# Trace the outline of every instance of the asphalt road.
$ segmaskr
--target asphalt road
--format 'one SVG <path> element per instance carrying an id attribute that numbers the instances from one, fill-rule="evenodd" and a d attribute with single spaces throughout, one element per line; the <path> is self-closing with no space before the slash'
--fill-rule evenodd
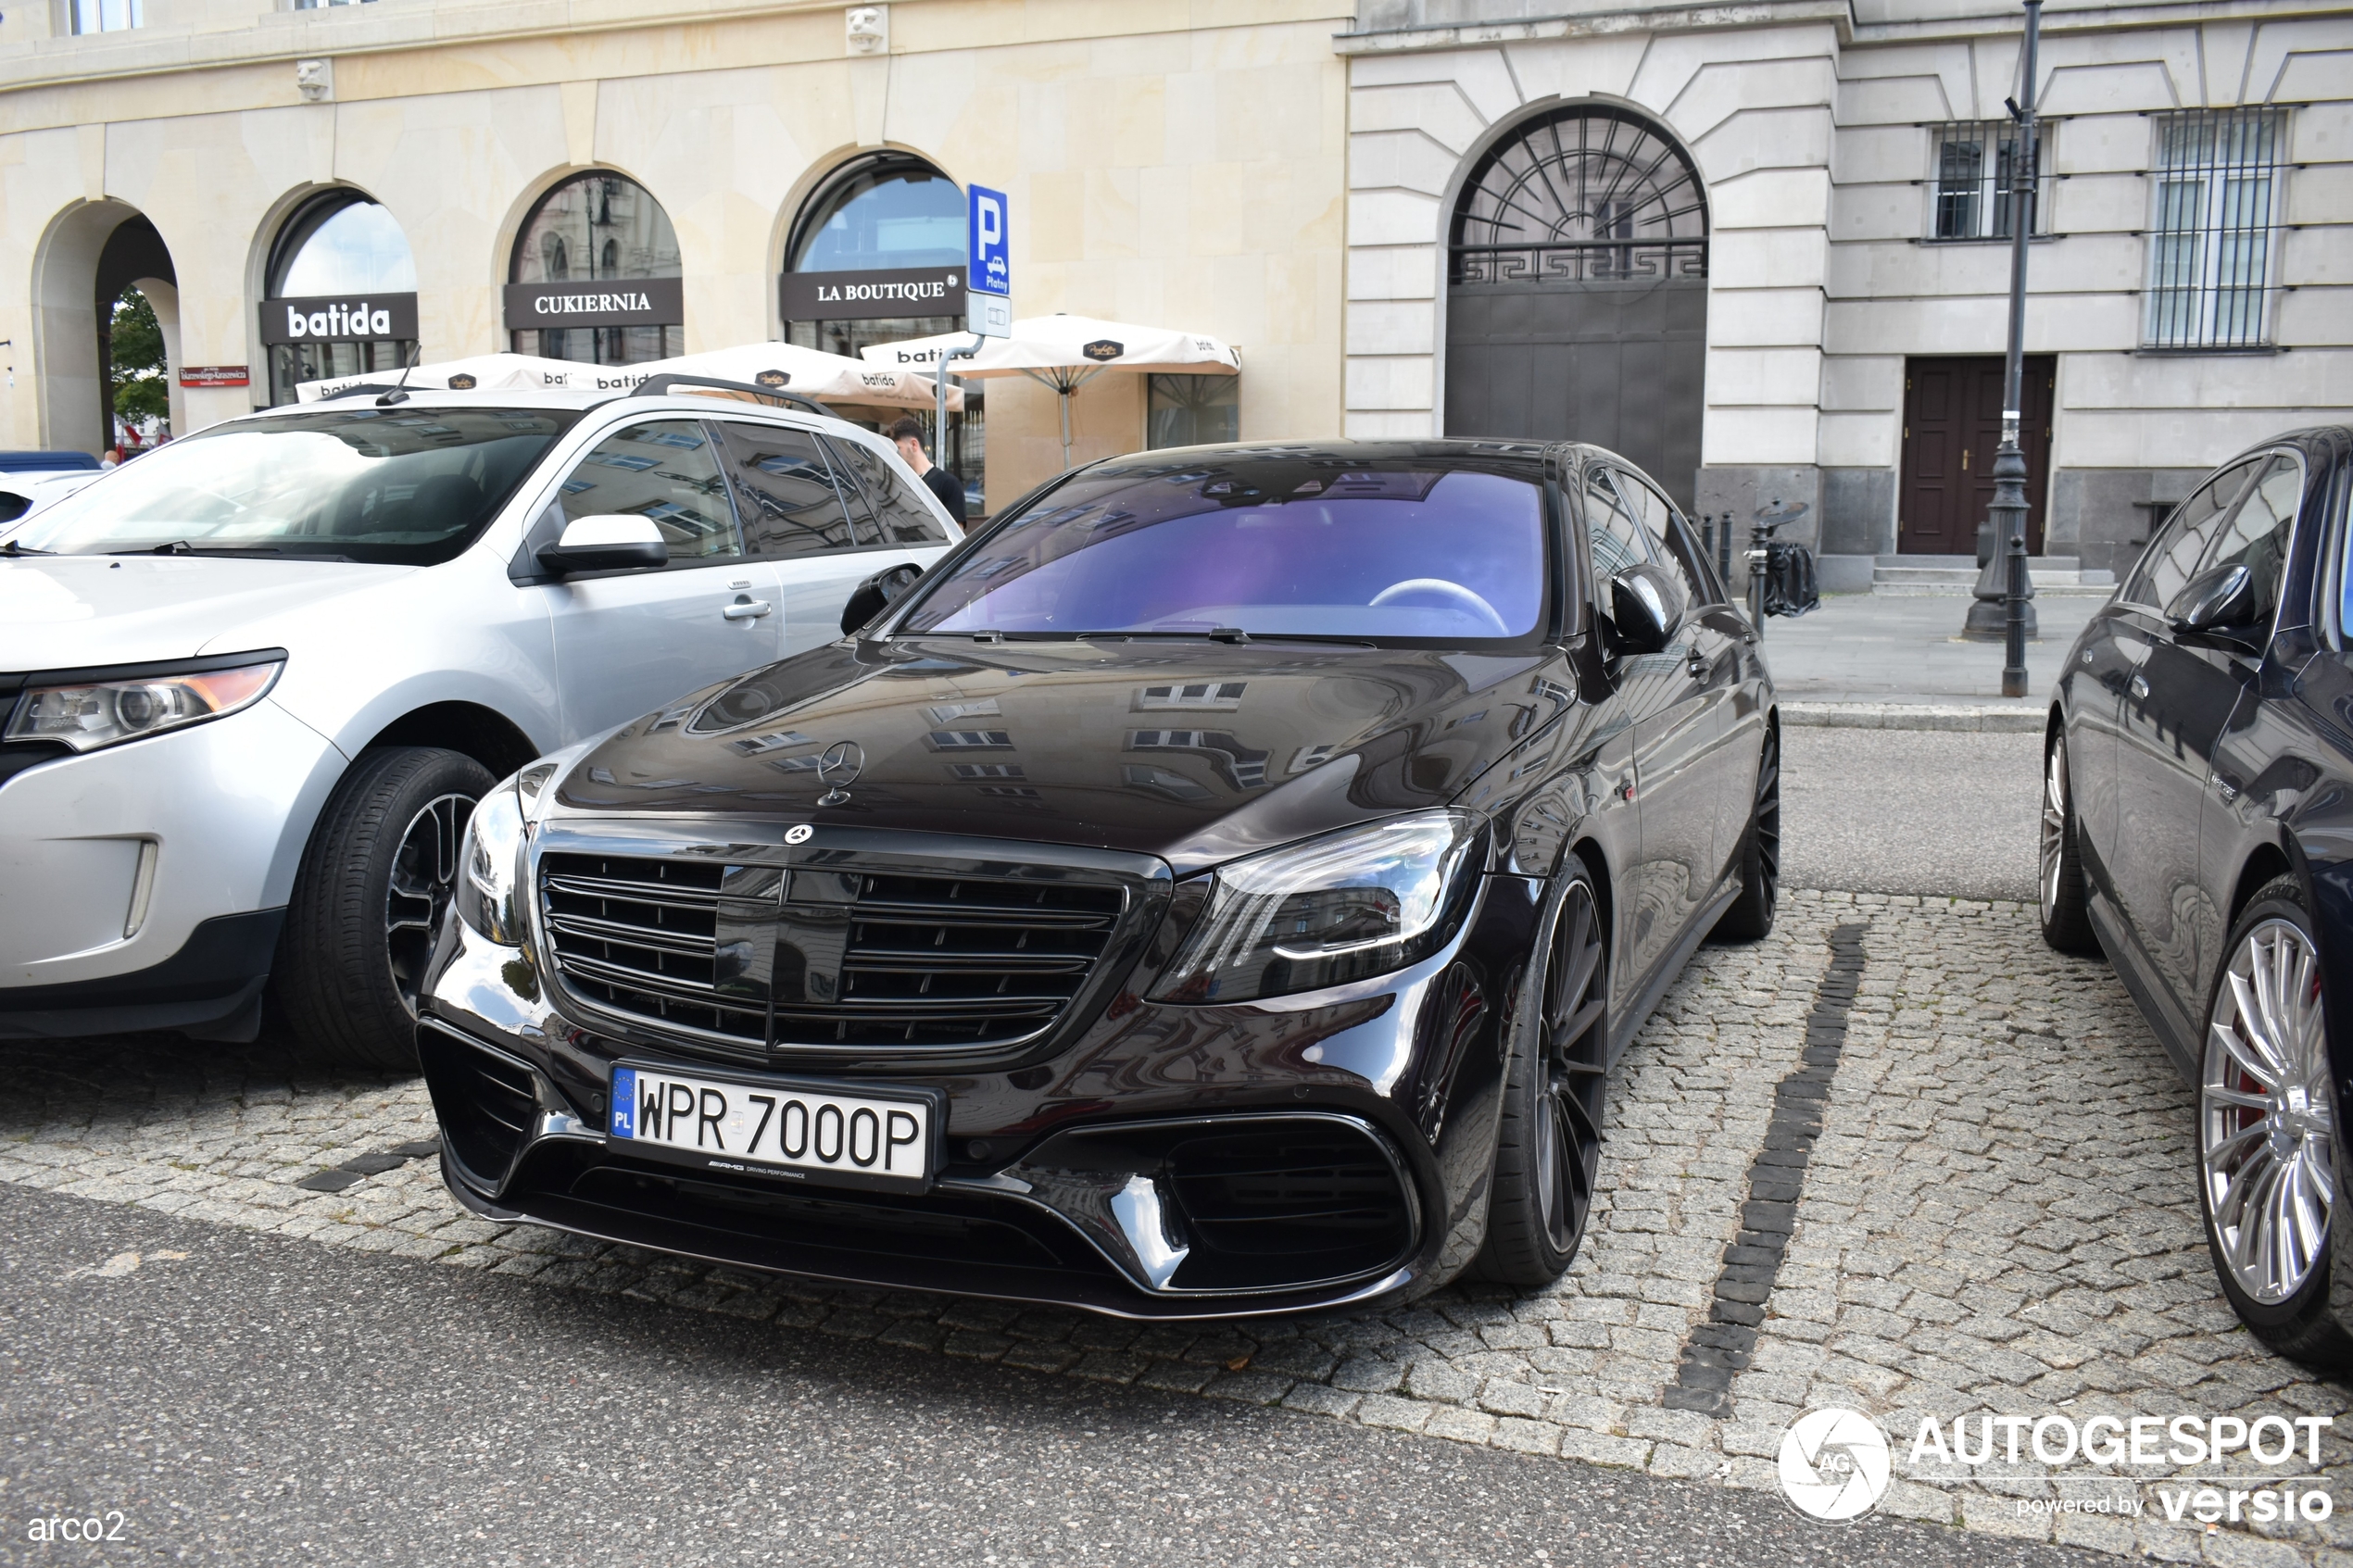
<path id="1" fill-rule="evenodd" d="M 11 1563 L 686 1564 L 2088 1564 L 2105 1558 L 1877 1518 L 1838 1530 L 1802 1521 L 1777 1498 L 1501 1452 L 1273 1411 L 1084 1384 L 765 1327 L 177 1220 L 146 1210 L 0 1187 L 0 1561 Z M 96 1513 L 120 1538 L 103 1547 L 27 1543 L 31 1520 Z"/>
<path id="2" fill-rule="evenodd" d="M 2040 734 L 1857 729 L 1790 725 L 1783 731 L 1783 881 L 1789 886 L 2027 901 L 2034 899 L 2042 754 Z"/>

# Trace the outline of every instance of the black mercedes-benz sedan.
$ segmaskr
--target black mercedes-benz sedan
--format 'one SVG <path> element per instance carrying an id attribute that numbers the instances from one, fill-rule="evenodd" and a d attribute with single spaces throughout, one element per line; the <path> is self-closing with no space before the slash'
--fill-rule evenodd
<path id="1" fill-rule="evenodd" d="M 1587 1222 L 1611 1061 L 1707 933 L 1761 936 L 1773 922 L 1779 843 L 1778 728 L 1756 640 L 1663 491 L 1618 458 L 1589 447 L 1463 441 L 1231 445 L 1156 452 L 1094 464 L 1032 494 L 885 603 L 908 572 L 879 572 L 852 602 L 844 639 L 699 693 L 519 773 L 473 813 L 459 896 L 424 991 L 419 1038 L 453 1191 L 473 1211 L 762 1270 L 1174 1318 L 1325 1308 L 1429 1288 L 1475 1264 L 1493 1280 L 1537 1285 L 1567 1267 Z"/>
<path id="2" fill-rule="evenodd" d="M 2347 578 L 2347 489 L 2353 485 L 2353 429 L 2333 427 L 2293 432 L 2235 458 L 2196 487 L 2152 537 L 2140 561 L 2073 646 L 2055 694 L 2046 737 L 2040 908 L 2045 938 L 2064 951 L 2105 952 L 2196 1094 L 2195 1170 L 2210 1251 L 2226 1297 L 2251 1332 L 2284 1355 L 2353 1369 L 2353 1236 L 2330 1222 L 2342 1172 L 2353 1171 L 2338 1108 L 2353 1098 L 2353 581 Z"/>

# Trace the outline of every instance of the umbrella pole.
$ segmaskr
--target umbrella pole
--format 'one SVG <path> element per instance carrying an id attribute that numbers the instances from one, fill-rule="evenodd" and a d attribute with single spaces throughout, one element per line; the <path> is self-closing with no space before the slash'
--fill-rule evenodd
<path id="1" fill-rule="evenodd" d="M 1058 387 L 1058 398 L 1061 413 L 1061 431 L 1063 462 L 1062 467 L 1066 473 L 1071 466 L 1071 453 L 1072 438 L 1070 418 L 1070 399 L 1076 389 L 1072 384 Z"/>

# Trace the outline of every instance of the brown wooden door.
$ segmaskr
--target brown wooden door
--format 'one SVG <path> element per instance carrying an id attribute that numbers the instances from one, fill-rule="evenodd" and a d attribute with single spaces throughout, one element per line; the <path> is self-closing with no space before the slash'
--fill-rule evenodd
<path id="1" fill-rule="evenodd" d="M 1993 497 L 1993 462 L 1999 445 L 2005 362 L 2000 356 L 1908 358 L 1904 415 L 1898 546 L 1904 554 L 1975 555 L 1978 528 Z M 2028 548 L 2031 555 L 2042 554 L 2056 365 L 2052 357 L 2028 356 L 2023 361 L 2021 426 L 2028 464 Z"/>

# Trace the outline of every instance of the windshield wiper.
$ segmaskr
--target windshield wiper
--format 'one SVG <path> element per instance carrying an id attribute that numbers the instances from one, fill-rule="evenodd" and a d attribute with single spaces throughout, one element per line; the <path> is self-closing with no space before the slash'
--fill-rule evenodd
<path id="1" fill-rule="evenodd" d="M 1374 647 L 1379 645 L 1364 638 L 1333 634 L 1262 633 L 1250 633 L 1239 628 L 1223 627 L 1205 630 L 1105 630 L 1082 632 L 1067 634 L 1074 640 L 1183 640 L 1210 641 L 1238 646 L 1259 642 L 1298 642 L 1334 646 Z"/>
<path id="2" fill-rule="evenodd" d="M 11 539 L 0 544 L 0 555 L 15 556 L 49 556 L 57 553 L 24 546 L 17 540 Z"/>
<path id="3" fill-rule="evenodd" d="M 157 545 L 107 552 L 111 555 L 150 554 L 158 555 L 195 555 L 283 554 L 279 547 L 264 546 L 196 546 L 183 538 Z"/>

